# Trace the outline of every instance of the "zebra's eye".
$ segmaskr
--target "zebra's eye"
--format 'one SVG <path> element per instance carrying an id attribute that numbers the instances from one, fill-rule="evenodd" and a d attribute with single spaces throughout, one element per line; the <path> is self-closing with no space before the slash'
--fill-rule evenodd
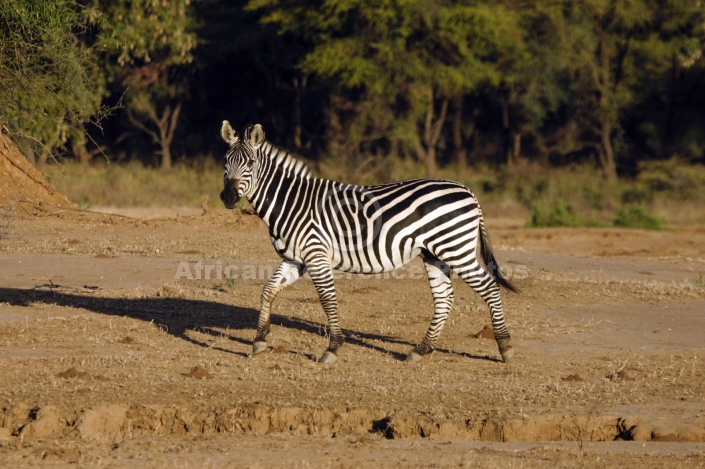
<path id="1" fill-rule="evenodd" d="M 254 159 L 249 159 L 247 163 L 247 165 L 248 169 L 252 169 L 252 168 L 254 164 Z"/>

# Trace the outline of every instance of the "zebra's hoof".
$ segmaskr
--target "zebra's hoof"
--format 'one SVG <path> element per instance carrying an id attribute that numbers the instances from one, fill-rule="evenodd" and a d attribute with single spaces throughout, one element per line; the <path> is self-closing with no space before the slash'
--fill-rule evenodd
<path id="1" fill-rule="evenodd" d="M 321 357 L 318 361 L 319 363 L 326 364 L 332 364 L 336 362 L 338 358 L 336 354 L 330 351 L 325 351 Z"/>
<path id="2" fill-rule="evenodd" d="M 512 346 L 505 346 L 507 347 L 500 348 L 500 353 L 505 364 L 509 363 L 509 362 L 512 358 L 514 354 L 514 350 Z"/>
<path id="3" fill-rule="evenodd" d="M 421 360 L 422 359 L 422 355 L 412 350 L 407 356 L 405 360 L 405 362 L 410 363 L 415 363 Z"/>
<path id="4" fill-rule="evenodd" d="M 268 342 L 264 341 L 255 341 L 253 345 L 253 351 L 252 355 L 254 356 L 261 353 L 269 350 L 269 346 Z"/>

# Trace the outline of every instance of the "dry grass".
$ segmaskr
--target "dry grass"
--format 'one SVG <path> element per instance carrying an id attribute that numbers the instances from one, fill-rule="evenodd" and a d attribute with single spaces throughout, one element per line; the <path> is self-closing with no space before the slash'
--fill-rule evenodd
<path id="1" fill-rule="evenodd" d="M 596 169 L 588 166 L 548 169 L 542 165 L 525 163 L 511 172 L 487 167 L 473 167 L 461 172 L 451 167 L 441 169 L 438 177 L 460 181 L 475 193 L 487 214 L 508 214 L 529 220 L 531 212 L 542 206 L 546 212 L 558 207 L 571 207 L 570 222 L 582 226 L 611 226 L 619 209 L 637 206 L 671 226 L 690 225 L 705 225 L 705 217 L 701 209 L 705 199 L 705 170 L 700 166 L 689 166 L 673 160 L 646 166 L 635 180 L 606 181 Z M 68 160 L 60 167 L 49 165 L 44 171 L 50 183 L 69 199 L 83 207 L 100 206 L 135 207 L 201 207 L 204 202 L 212 209 L 222 208 L 218 195 L 222 188 L 222 167 L 211 158 L 200 158 L 188 164 L 178 164 L 169 172 L 145 166 L 135 162 L 125 164 L 111 163 L 84 167 Z M 360 184 L 373 184 L 424 176 L 423 169 L 418 162 L 392 159 L 373 172 L 349 174 L 340 165 L 320 164 L 316 171 L 322 177 Z"/>

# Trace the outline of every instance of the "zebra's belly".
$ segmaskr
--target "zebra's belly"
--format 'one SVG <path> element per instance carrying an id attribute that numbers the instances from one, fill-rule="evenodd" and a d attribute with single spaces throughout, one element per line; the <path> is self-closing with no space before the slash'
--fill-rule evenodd
<path id="1" fill-rule="evenodd" d="M 277 253 L 281 258 L 286 260 L 300 263 L 305 265 L 304 259 L 300 250 L 294 249 L 293 245 L 288 245 L 283 239 L 274 237 L 270 237 L 274 248 Z"/>
<path id="2" fill-rule="evenodd" d="M 422 248 L 410 243 L 405 246 L 390 252 L 384 250 L 374 249 L 369 245 L 362 249 L 351 250 L 328 246 L 332 266 L 334 270 L 358 274 L 374 274 L 388 272 L 401 268 L 420 255 Z M 307 254 L 308 250 L 304 248 L 303 250 L 295 249 L 293 245 L 287 244 L 283 239 L 272 237 L 272 244 L 279 255 L 284 259 L 300 263 L 306 265 Z"/>
<path id="3" fill-rule="evenodd" d="M 333 256 L 332 263 L 335 270 L 358 274 L 375 274 L 389 272 L 401 268 L 420 255 L 422 249 L 418 248 L 414 248 L 403 252 L 396 253 L 396 255 L 382 257 L 377 255 L 373 251 L 339 252 L 335 252 Z"/>

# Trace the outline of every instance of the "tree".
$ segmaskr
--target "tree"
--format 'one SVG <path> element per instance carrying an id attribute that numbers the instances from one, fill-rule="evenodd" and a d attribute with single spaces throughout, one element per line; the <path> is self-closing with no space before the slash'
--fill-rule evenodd
<path id="1" fill-rule="evenodd" d="M 296 67 L 310 47 L 310 41 L 269 24 L 260 24 L 260 11 L 246 8 L 247 1 L 198 0 L 193 3 L 197 23 L 198 47 L 193 51 L 198 70 L 190 83 L 190 98 L 183 111 L 200 117 L 203 124 L 208 126 L 198 147 L 201 152 L 208 148 L 220 153 L 220 139 L 212 139 L 212 130 L 225 118 L 245 124 L 258 122 L 264 125 L 267 133 L 280 144 L 297 151 L 305 150 L 308 157 L 315 153 L 322 140 L 319 130 L 323 115 L 321 103 L 328 93 L 321 90 L 317 81 Z"/>
<path id="2" fill-rule="evenodd" d="M 347 127 L 346 136 L 359 135 L 358 143 L 380 140 L 401 153 L 411 153 L 423 161 L 428 176 L 436 175 L 438 152 L 444 142 L 444 129 L 451 100 L 478 89 L 484 83 L 498 83 L 497 59 L 505 48 L 513 47 L 517 33 L 517 16 L 502 6 L 435 0 L 424 2 L 405 0 L 393 2 L 345 2 L 338 0 L 322 0 L 316 5 L 304 9 L 296 4 L 277 0 L 253 0 L 250 6 L 267 10 L 264 21 L 278 24 L 280 28 L 310 39 L 314 46 L 299 66 L 304 71 L 334 82 L 341 97 L 337 102 L 349 103 L 342 112 L 353 110 L 353 120 Z"/>
<path id="3" fill-rule="evenodd" d="M 620 119 L 625 108 L 632 103 L 634 95 L 627 85 L 625 70 L 629 65 L 635 44 L 643 40 L 655 13 L 655 8 L 649 0 L 586 0 L 582 2 L 565 2 L 564 8 L 567 13 L 567 26 L 572 32 L 572 45 L 575 53 L 579 85 L 588 111 L 587 116 L 583 123 L 596 150 L 601 168 L 608 179 L 617 178 L 617 163 L 613 140 L 620 127 Z"/>
<path id="4" fill-rule="evenodd" d="M 625 109 L 623 126 L 631 141 L 639 143 L 633 145 L 631 167 L 637 166 L 639 157 L 657 158 L 677 155 L 688 160 L 696 160 L 705 156 L 705 136 L 702 111 L 705 107 L 705 93 L 702 86 L 705 76 L 705 3 L 685 0 L 667 0 L 660 3 L 651 26 L 642 39 L 631 46 L 631 58 L 623 72 L 624 80 L 633 94 L 632 105 Z"/>
<path id="5" fill-rule="evenodd" d="M 94 0 L 86 11 L 87 18 L 98 29 L 96 47 L 103 51 L 102 62 L 109 82 L 125 93 L 125 104 L 128 117 L 131 123 L 149 135 L 160 147 L 156 153 L 160 156 L 162 168 L 169 169 L 172 163 L 171 148 L 186 92 L 188 69 L 193 60 L 192 51 L 197 44 L 189 9 L 190 0 L 176 0 L 167 2 L 160 0 Z"/>
<path id="6" fill-rule="evenodd" d="M 510 166 L 514 165 L 521 155 L 523 137 L 531 136 L 544 153 L 547 150 L 544 143 L 545 123 L 553 113 L 557 112 L 561 106 L 567 105 L 570 99 L 569 79 L 574 59 L 574 54 L 565 36 L 569 32 L 563 12 L 562 0 L 537 2 L 529 0 L 507 0 L 505 5 L 519 16 L 521 35 L 513 48 L 505 50 L 500 60 L 501 82 L 495 90 L 501 114 L 501 125 L 504 136 L 502 162 Z"/>
<path id="7" fill-rule="evenodd" d="M 0 36 L 0 122 L 5 130 L 14 136 L 26 154 L 32 156 L 38 152 L 40 161 L 60 150 L 71 140 L 83 138 L 85 125 L 99 113 L 103 87 L 92 52 L 89 48 L 81 46 L 78 37 L 83 28 L 79 5 L 69 0 L 48 0 L 40 2 L 28 0 L 7 0 L 0 3 L 0 23 L 3 32 Z"/>

